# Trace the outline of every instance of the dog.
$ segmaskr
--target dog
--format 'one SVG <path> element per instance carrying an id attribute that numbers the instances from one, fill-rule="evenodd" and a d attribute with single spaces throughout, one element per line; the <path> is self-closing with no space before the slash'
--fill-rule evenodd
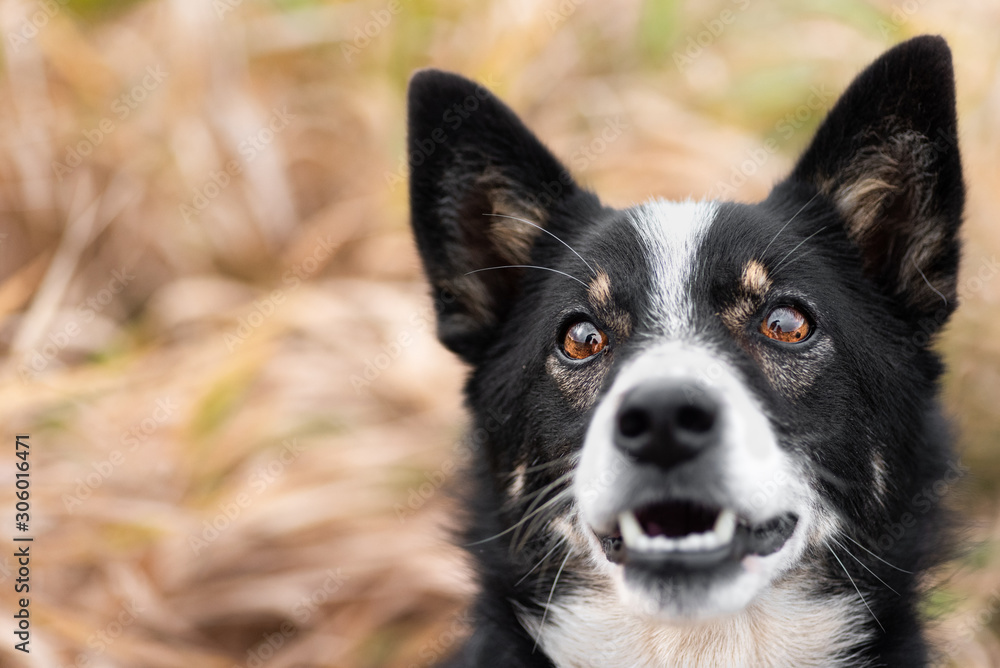
<path id="1" fill-rule="evenodd" d="M 649 666 L 922 666 L 934 658 L 920 607 L 928 572 L 947 559 L 949 518 L 940 492 L 957 466 L 950 431 L 937 399 L 942 363 L 930 345 L 954 309 L 965 191 L 958 145 L 952 55 L 943 38 L 923 35 L 892 48 L 859 74 L 828 113 L 793 169 L 760 203 L 654 200 L 621 210 L 601 205 L 496 96 L 466 78 L 433 69 L 415 72 L 407 89 L 411 224 L 437 312 L 438 339 L 470 366 L 464 397 L 472 419 L 471 462 L 462 479 L 463 543 L 471 555 L 479 592 L 471 608 L 471 632 L 445 665 L 522 667 Z"/>

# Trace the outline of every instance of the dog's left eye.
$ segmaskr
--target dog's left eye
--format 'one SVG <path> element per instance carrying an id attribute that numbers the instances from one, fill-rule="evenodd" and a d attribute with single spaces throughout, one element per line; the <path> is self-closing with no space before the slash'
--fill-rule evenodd
<path id="1" fill-rule="evenodd" d="M 588 358 L 603 350 L 607 344 L 608 338 L 606 334 L 589 321 L 580 321 L 569 327 L 564 335 L 563 350 L 570 358 L 580 360 Z"/>
<path id="2" fill-rule="evenodd" d="M 801 342 L 807 338 L 811 330 L 809 322 L 805 315 L 796 308 L 788 306 L 781 306 L 771 310 L 762 322 L 760 328 L 762 333 L 772 339 L 784 342 L 795 343 Z"/>

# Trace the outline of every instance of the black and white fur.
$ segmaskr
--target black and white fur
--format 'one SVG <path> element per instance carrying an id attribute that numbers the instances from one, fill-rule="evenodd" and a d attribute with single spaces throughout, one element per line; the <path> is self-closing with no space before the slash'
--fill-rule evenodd
<path id="1" fill-rule="evenodd" d="M 919 608 L 924 574 L 941 561 L 945 520 L 935 485 L 955 467 L 937 396 L 942 364 L 929 345 L 955 308 L 960 226 L 964 201 L 950 51 L 942 38 L 911 39 L 887 52 L 857 77 L 831 111 L 791 174 L 759 204 L 656 200 L 618 211 L 581 187 L 503 102 L 469 80 L 433 69 L 415 73 L 408 90 L 412 225 L 437 308 L 439 339 L 472 367 L 465 391 L 477 438 L 465 485 L 467 513 L 463 540 L 475 560 L 480 591 L 473 608 L 474 629 L 449 666 L 921 666 L 931 661 Z M 798 343 L 772 340 L 760 328 L 778 307 L 803 313 L 811 333 Z M 608 338 L 606 346 L 587 360 L 571 359 L 562 347 L 568 327 L 590 322 Z M 707 415 L 706 438 L 692 450 L 677 416 Z M 627 411 L 638 410 L 640 429 L 624 426 Z M 638 451 L 627 444 L 636 432 L 645 440 Z"/>

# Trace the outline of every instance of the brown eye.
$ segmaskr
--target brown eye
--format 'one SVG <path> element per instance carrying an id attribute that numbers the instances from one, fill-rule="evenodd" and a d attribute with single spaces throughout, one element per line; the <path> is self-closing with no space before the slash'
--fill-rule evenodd
<path id="1" fill-rule="evenodd" d="M 795 308 L 785 306 L 772 309 L 761 324 L 761 332 L 770 338 L 784 342 L 796 343 L 804 340 L 810 332 L 810 326 L 805 316 Z"/>
<path id="2" fill-rule="evenodd" d="M 571 326 L 566 332 L 563 343 L 563 351 L 571 358 L 581 360 L 591 357 L 606 347 L 608 339 L 606 334 L 589 321 L 581 321 Z"/>

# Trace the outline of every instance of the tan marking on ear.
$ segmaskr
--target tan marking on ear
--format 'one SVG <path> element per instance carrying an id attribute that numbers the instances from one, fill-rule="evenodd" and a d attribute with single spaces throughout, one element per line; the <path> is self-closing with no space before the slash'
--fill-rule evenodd
<path id="1" fill-rule="evenodd" d="M 912 305 L 928 309 L 941 299 L 939 292 L 949 301 L 955 297 L 955 282 L 953 278 L 926 275 L 927 281 L 920 274 L 940 254 L 945 240 L 930 208 L 937 176 L 927 168 L 933 161 L 934 148 L 927 136 L 912 130 L 907 130 L 893 135 L 877 147 L 864 150 L 842 174 L 822 180 L 819 185 L 821 192 L 829 196 L 845 221 L 849 238 L 864 249 L 885 225 L 895 225 L 882 233 L 899 237 L 898 243 L 906 245 L 905 256 L 900 259 L 896 280 L 899 290 L 906 295 Z M 865 255 L 865 270 L 873 273 L 881 270 L 885 258 Z"/>
<path id="2" fill-rule="evenodd" d="M 492 218 L 488 224 L 487 236 L 490 242 L 504 261 L 510 264 L 526 264 L 530 261 L 532 247 L 539 231 L 530 226 L 508 218 Z"/>
<path id="3" fill-rule="evenodd" d="M 517 199 L 510 190 L 493 190 L 488 194 L 493 209 L 490 213 L 525 219 L 543 228 L 548 221 L 548 212 L 526 201 Z M 538 234 L 539 230 L 533 227 L 522 224 L 518 227 L 525 228 L 532 234 Z M 518 221 L 508 221 L 516 224 Z"/>
<path id="4" fill-rule="evenodd" d="M 848 236 L 857 243 L 871 232 L 884 206 L 895 196 L 897 188 L 880 176 L 876 175 L 870 177 L 837 186 L 830 194 L 836 207 L 846 220 Z M 875 174 L 894 171 L 895 167 L 890 158 L 869 168 Z"/>
<path id="5" fill-rule="evenodd" d="M 524 264 L 528 262 L 534 242 L 540 231 L 535 227 L 513 219 L 520 218 L 531 222 L 540 227 L 544 227 L 547 222 L 547 212 L 538 206 L 516 196 L 518 189 L 516 184 L 496 168 L 488 168 L 476 179 L 475 187 L 485 193 L 490 209 L 479 214 L 496 214 L 497 216 L 484 216 L 487 220 L 487 236 L 494 247 L 503 259 L 512 264 Z M 510 216 L 512 218 L 503 218 L 498 216 Z"/>
<path id="6" fill-rule="evenodd" d="M 880 217 L 888 207 L 898 200 L 910 209 L 907 213 L 916 218 L 925 213 L 935 178 L 925 170 L 932 158 L 932 148 L 926 136 L 914 131 L 903 131 L 894 134 L 876 146 L 862 150 L 840 174 L 820 181 L 820 190 L 832 199 L 838 210 L 846 220 L 848 235 L 860 245 L 871 232 Z"/>
<path id="7" fill-rule="evenodd" d="M 602 270 L 598 270 L 596 275 L 591 281 L 588 288 L 588 297 L 591 304 L 595 309 L 600 309 L 610 307 L 611 297 L 611 293 L 610 278 L 607 273 Z"/>
<path id="8" fill-rule="evenodd" d="M 762 297 L 772 287 L 772 282 L 764 265 L 759 260 L 751 260 L 745 265 L 742 277 L 743 288 L 748 292 Z"/>
<path id="9" fill-rule="evenodd" d="M 515 185 L 497 169 L 491 167 L 478 177 L 475 185 L 485 193 L 490 211 L 474 211 L 469 214 L 481 216 L 482 221 L 470 221 L 477 225 L 484 225 L 487 239 L 505 264 L 526 264 L 530 261 L 531 251 L 536 238 L 541 233 L 538 228 L 513 219 L 486 215 L 491 213 L 522 218 L 542 227 L 546 221 L 544 212 L 536 207 L 515 197 Z M 487 324 L 493 322 L 493 299 L 481 276 L 474 274 L 458 276 L 439 282 L 439 286 L 459 296 L 463 304 L 474 319 Z M 475 271 L 486 267 L 470 266 L 466 270 Z"/>

